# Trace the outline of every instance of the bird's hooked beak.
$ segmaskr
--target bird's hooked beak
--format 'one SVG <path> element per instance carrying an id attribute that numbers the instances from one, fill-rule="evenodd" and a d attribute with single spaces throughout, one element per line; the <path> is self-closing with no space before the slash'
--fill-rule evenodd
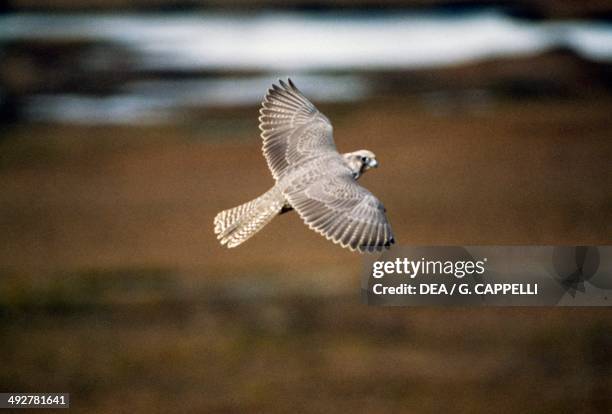
<path id="1" fill-rule="evenodd" d="M 370 158 L 367 164 L 369 168 L 376 168 L 378 167 L 378 163 L 376 159 L 372 158 Z"/>

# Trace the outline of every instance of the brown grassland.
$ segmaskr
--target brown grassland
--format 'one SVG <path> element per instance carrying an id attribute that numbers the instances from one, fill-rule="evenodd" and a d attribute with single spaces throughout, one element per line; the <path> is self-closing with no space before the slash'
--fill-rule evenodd
<path id="1" fill-rule="evenodd" d="M 581 412 L 609 412 L 612 408 L 612 316 L 608 309 L 386 309 L 367 307 L 359 302 L 359 278 L 363 258 L 329 243 L 303 225 L 295 213 L 281 216 L 244 245 L 230 251 L 219 246 L 211 229 L 215 213 L 254 198 L 273 184 L 260 150 L 255 107 L 247 109 L 201 112 L 194 122 L 178 126 L 104 126 L 18 125 L 3 130 L 0 143 L 0 344 L 0 390 L 72 392 L 72 408 L 79 412 L 376 412 Z M 373 149 L 381 165 L 361 181 L 384 202 L 399 243 L 413 245 L 518 244 L 603 244 L 610 243 L 612 169 L 612 99 L 495 101 L 483 105 L 454 99 L 432 106 L 411 96 L 341 105 L 318 105 L 334 122 L 336 142 L 340 150 Z"/>

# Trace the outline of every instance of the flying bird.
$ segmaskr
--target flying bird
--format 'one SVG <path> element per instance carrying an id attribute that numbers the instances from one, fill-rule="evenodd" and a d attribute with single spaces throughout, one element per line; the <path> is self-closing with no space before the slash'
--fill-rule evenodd
<path id="1" fill-rule="evenodd" d="M 374 153 L 364 150 L 341 154 L 336 150 L 331 123 L 301 92 L 289 78 L 287 83 L 281 80 L 269 89 L 260 108 L 259 126 L 263 143 L 263 153 L 275 182 L 272 188 L 255 199 L 239 206 L 218 213 L 214 220 L 214 230 L 220 243 L 230 248 L 236 247 L 257 233 L 276 216 L 294 209 L 309 227 L 335 243 L 353 251 L 366 252 L 380 251 L 391 246 L 395 241 L 382 203 L 371 193 L 356 182 L 360 176 L 370 169 L 379 166 Z"/>

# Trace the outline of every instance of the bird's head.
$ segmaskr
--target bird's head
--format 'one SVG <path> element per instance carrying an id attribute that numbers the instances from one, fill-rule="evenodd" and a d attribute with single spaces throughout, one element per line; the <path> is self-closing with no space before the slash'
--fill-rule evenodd
<path id="1" fill-rule="evenodd" d="M 370 151 L 366 150 L 358 150 L 358 151 L 342 154 L 345 160 L 352 171 L 355 179 L 359 178 L 361 174 L 370 169 L 378 167 L 378 162 L 377 162 L 375 154 Z"/>

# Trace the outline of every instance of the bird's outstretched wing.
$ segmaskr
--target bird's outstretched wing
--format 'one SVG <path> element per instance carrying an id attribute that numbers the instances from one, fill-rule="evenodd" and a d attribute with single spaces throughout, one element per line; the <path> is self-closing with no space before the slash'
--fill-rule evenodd
<path id="1" fill-rule="evenodd" d="M 290 169 L 299 165 L 315 157 L 331 152 L 337 152 L 333 138 L 333 132 L 331 123 L 298 89 L 289 78 L 288 83 L 279 80 L 280 86 L 274 84 L 265 97 L 260 110 L 259 125 L 263 142 L 263 153 L 274 178 L 278 180 Z"/>
<path id="2" fill-rule="evenodd" d="M 365 188 L 356 183 L 348 171 L 332 167 L 328 171 L 323 170 L 315 180 L 309 179 L 305 185 L 295 184 L 286 189 L 285 195 L 290 203 L 308 226 L 328 239 L 344 247 L 362 252 L 369 252 L 380 251 L 384 248 L 388 248 L 394 243 L 394 239 L 391 228 L 385 214 L 385 209 L 381 202 Z"/>

